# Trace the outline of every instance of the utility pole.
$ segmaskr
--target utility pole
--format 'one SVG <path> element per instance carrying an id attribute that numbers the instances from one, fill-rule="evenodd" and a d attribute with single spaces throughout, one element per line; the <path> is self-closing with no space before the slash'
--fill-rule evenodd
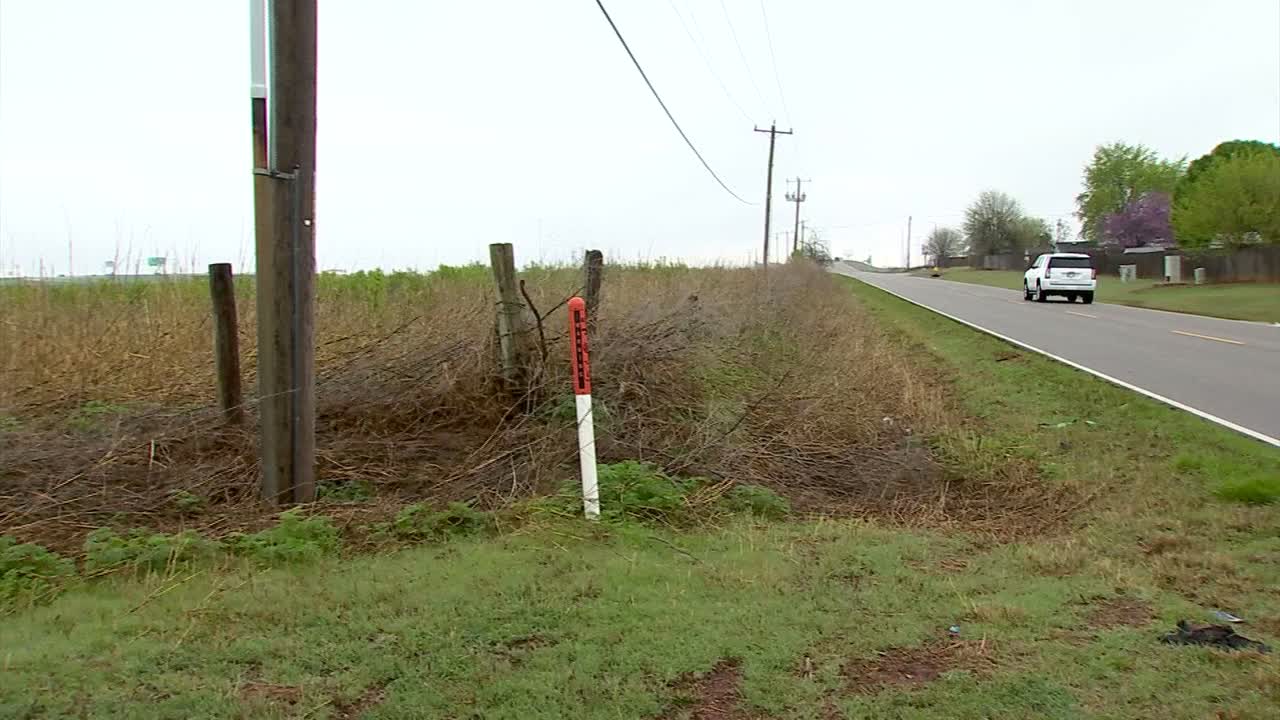
<path id="1" fill-rule="evenodd" d="M 800 221 L 797 240 L 794 242 L 797 249 L 803 250 L 805 243 L 804 239 L 807 234 L 807 220 Z"/>
<path id="2" fill-rule="evenodd" d="M 777 135 L 793 135 L 793 130 L 781 131 L 776 130 L 776 123 L 772 123 L 770 128 L 766 130 L 756 127 L 753 131 L 763 133 L 769 133 L 770 137 L 767 177 L 767 184 L 765 210 L 764 235 L 764 248 L 763 257 L 764 267 L 767 271 L 769 254 L 770 240 L 771 205 L 772 183 L 772 175 L 774 160 L 775 141 Z"/>
<path id="3" fill-rule="evenodd" d="M 796 191 L 793 193 L 787 193 L 786 199 L 795 204 L 795 221 L 794 228 L 795 234 L 793 240 L 793 252 L 798 249 L 799 243 L 800 209 L 800 204 L 805 201 L 806 196 L 802 191 L 802 182 L 808 181 L 812 180 L 803 180 L 797 177 L 793 179 L 796 184 Z"/>
<path id="4" fill-rule="evenodd" d="M 251 0 L 251 62 L 255 141 L 255 213 L 261 489 L 263 499 L 280 504 L 312 502 L 315 497 L 315 458 L 314 303 L 315 283 L 314 196 L 316 105 L 317 0 L 269 0 Z M 265 120 L 265 139 L 260 136 L 259 120 Z"/>
<path id="5" fill-rule="evenodd" d="M 905 268 L 909 270 L 910 268 L 910 252 L 912 232 L 912 217 L 908 216 L 908 222 L 906 240 L 906 263 Z"/>

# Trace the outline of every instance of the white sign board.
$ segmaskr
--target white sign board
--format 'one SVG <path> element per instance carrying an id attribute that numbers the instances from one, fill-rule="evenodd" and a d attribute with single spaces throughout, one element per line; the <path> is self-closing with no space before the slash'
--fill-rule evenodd
<path id="1" fill-rule="evenodd" d="M 268 84 L 266 54 L 268 38 L 267 33 L 267 0 L 249 0 L 250 8 L 250 34 L 251 98 L 266 99 Z"/>

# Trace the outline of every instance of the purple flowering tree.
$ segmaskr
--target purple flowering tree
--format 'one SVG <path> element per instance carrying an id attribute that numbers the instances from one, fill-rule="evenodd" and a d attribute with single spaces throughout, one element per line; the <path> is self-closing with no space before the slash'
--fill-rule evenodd
<path id="1" fill-rule="evenodd" d="M 1126 248 L 1173 244 L 1173 232 L 1170 221 L 1170 195 L 1164 192 L 1155 191 L 1145 193 L 1130 203 L 1121 211 L 1105 216 L 1103 223 L 1104 242 Z"/>

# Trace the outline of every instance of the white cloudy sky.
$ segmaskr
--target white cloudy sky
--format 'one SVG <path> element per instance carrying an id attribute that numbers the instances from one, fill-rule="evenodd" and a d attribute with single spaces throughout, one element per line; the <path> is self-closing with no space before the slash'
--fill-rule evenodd
<path id="1" fill-rule="evenodd" d="M 1280 137 L 1280 3 L 1276 0 L 1004 0 L 932 1 L 764 0 L 785 106 L 778 92 L 760 0 L 608 0 L 609 9 L 679 121 L 728 184 L 751 202 L 763 201 L 767 137 L 751 130 L 774 119 L 797 135 L 779 140 L 775 178 L 775 229 L 791 225 L 782 180 L 799 174 L 813 180 L 803 212 L 839 253 L 899 263 L 906 217 L 914 214 L 917 239 L 935 223 L 955 223 L 971 198 L 987 187 L 1007 191 L 1050 222 L 1072 211 L 1082 167 L 1096 144 L 1114 140 L 1144 143 L 1167 155 L 1200 155 L 1223 139 Z M 585 247 L 601 247 L 614 258 L 744 262 L 760 252 L 762 205 L 744 206 L 716 186 L 668 124 L 591 0 L 320 0 L 318 254 L 321 268 L 430 267 L 484 259 L 488 242 L 515 242 L 519 260 L 567 261 Z M 28 271 L 97 273 L 112 256 L 165 254 L 192 268 L 214 261 L 252 263 L 247 0 L 0 0 L 0 266 Z"/>

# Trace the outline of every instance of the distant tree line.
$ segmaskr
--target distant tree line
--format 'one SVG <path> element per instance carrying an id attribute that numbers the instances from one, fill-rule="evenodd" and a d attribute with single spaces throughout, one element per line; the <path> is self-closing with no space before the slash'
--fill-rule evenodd
<path id="1" fill-rule="evenodd" d="M 1078 237 L 1061 218 L 1051 230 L 1046 220 L 1026 214 L 1017 199 L 997 190 L 984 191 L 966 210 L 961 228 L 940 227 L 931 232 L 924 243 L 924 253 L 934 263 L 945 257 L 1014 253 L 1069 242 L 1083 241 L 1087 245 L 1123 248 L 1180 246 L 1186 248 L 1233 247 L 1280 242 L 1280 146 L 1259 141 L 1237 140 L 1220 144 L 1209 153 L 1189 163 L 1186 158 L 1165 159 L 1146 146 L 1119 142 L 1098 146 L 1084 172 L 1082 192 L 1076 197 L 1076 215 L 1082 225 Z"/>
<path id="2" fill-rule="evenodd" d="M 1093 244 L 1129 248 L 1149 246 L 1227 247 L 1280 242 L 1280 147 L 1259 141 L 1236 141 L 1221 143 L 1209 153 L 1189 163 L 1183 158 L 1168 161 L 1144 146 L 1115 143 L 1098 147 L 1084 174 L 1084 189 L 1077 198 L 1077 214 L 1082 224 L 1084 239 Z"/>

